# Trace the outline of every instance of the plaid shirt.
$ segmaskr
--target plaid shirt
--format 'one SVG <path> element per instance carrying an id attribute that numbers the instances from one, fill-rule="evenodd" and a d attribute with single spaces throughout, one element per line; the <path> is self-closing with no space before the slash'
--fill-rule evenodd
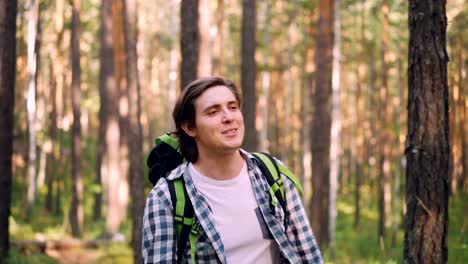
<path id="1" fill-rule="evenodd" d="M 323 263 L 323 259 L 317 244 L 298 193 L 294 185 L 286 176 L 282 175 L 286 197 L 286 204 L 289 215 L 285 220 L 285 214 L 280 204 L 276 202 L 276 208 L 271 208 L 269 190 L 270 186 L 257 165 L 255 158 L 250 154 L 242 150 L 243 155 L 247 163 L 248 172 L 251 180 L 257 202 L 268 227 L 277 244 L 282 257 L 281 263 Z M 143 242 L 142 247 L 143 263 L 176 263 L 177 253 L 177 247 L 175 227 L 173 215 L 173 209 L 166 179 L 162 177 L 149 194 L 146 202 L 143 220 Z M 180 177 L 184 177 L 189 198 L 194 207 L 196 223 L 201 226 L 196 243 L 196 263 L 227 263 L 224 248 L 220 235 L 216 229 L 212 212 L 206 200 L 203 196 L 198 193 L 189 174 L 187 163 L 183 163 L 168 175 L 167 180 L 172 180 Z M 188 243 L 183 263 L 191 263 L 189 242 Z"/>

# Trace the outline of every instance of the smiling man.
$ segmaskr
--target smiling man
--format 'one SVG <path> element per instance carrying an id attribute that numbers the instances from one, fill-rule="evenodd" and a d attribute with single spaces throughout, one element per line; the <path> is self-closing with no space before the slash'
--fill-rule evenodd
<path id="1" fill-rule="evenodd" d="M 253 155 L 241 149 L 245 131 L 244 127 L 243 116 L 240 110 L 241 98 L 234 84 L 230 81 L 217 77 L 198 79 L 188 85 L 176 103 L 173 113 L 176 130 L 173 134 L 177 136 L 182 154 L 188 160 L 176 168 L 165 178 L 161 178 L 148 196 L 143 221 L 143 263 L 189 263 L 193 262 L 202 263 L 324 263 L 295 185 L 286 175 L 280 174 L 284 187 L 285 204 L 273 203 L 273 209 L 270 202 L 276 199 L 270 190 L 270 186 L 257 161 Z M 179 256 L 176 235 L 177 231 L 174 222 L 174 208 L 167 182 L 183 178 L 188 199 L 193 206 L 195 218 L 195 224 L 199 227 L 192 243 L 187 243 Z"/>

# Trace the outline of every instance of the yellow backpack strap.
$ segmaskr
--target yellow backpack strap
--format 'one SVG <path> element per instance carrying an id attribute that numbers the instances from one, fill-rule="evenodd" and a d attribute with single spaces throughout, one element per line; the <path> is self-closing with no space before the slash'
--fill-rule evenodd
<path id="1" fill-rule="evenodd" d="M 276 163 L 279 169 L 280 173 L 284 175 L 292 181 L 298 191 L 301 197 L 302 195 L 303 197 L 303 189 L 298 178 L 297 178 L 291 170 L 284 165 L 278 162 Z"/>
<path id="2" fill-rule="evenodd" d="M 251 154 L 253 154 L 257 161 L 261 162 L 259 165 L 261 170 L 265 175 L 270 185 L 270 193 L 273 195 L 279 191 L 281 196 L 282 200 L 285 200 L 284 187 L 280 174 L 284 175 L 292 181 L 301 196 L 303 195 L 303 190 L 299 180 L 287 167 L 280 162 L 278 162 L 270 155 L 265 153 L 255 152 Z"/>

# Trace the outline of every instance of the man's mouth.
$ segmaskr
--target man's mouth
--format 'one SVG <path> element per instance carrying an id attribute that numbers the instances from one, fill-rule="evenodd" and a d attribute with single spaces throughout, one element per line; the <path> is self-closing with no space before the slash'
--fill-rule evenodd
<path id="1" fill-rule="evenodd" d="M 237 128 L 233 128 L 233 129 L 226 130 L 221 133 L 223 134 L 232 134 L 236 133 L 238 129 Z"/>

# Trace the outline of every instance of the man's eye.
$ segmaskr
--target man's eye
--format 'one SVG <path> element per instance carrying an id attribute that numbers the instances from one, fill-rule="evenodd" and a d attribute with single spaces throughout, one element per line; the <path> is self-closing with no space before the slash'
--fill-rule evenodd
<path id="1" fill-rule="evenodd" d="M 217 113 L 219 111 L 217 110 L 210 110 L 208 113 L 208 115 L 213 115 Z"/>
<path id="2" fill-rule="evenodd" d="M 237 105 L 234 105 L 230 106 L 230 109 L 233 110 L 237 110 L 238 108 L 238 106 Z"/>

